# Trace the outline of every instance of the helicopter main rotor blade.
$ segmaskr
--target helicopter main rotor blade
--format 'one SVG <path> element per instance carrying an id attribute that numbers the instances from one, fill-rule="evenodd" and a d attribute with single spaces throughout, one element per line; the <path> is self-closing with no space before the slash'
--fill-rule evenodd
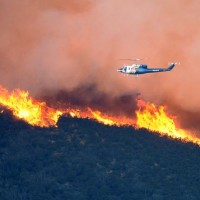
<path id="1" fill-rule="evenodd" d="M 125 60 L 138 61 L 145 59 L 143 58 L 126 58 L 128 59 L 124 58 L 126 59 L 119 59 L 121 60 Z"/>

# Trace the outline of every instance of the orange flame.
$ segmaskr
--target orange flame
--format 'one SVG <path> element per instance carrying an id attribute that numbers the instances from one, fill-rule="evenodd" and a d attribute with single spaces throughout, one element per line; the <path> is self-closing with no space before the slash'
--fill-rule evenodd
<path id="1" fill-rule="evenodd" d="M 20 89 L 16 89 L 10 93 L 8 93 L 10 92 L 1 86 L 0 87 L 0 104 L 12 111 L 15 116 L 19 118 L 24 120 L 31 125 L 36 126 L 44 127 L 55 126 L 58 120 L 60 115 L 62 115 L 62 112 L 54 109 L 47 106 L 45 102 L 39 102 L 30 97 L 29 98 L 29 93 L 21 90 Z"/>
<path id="2" fill-rule="evenodd" d="M 168 136 L 175 139 L 179 139 L 186 142 L 192 142 L 197 144 L 200 145 L 200 139 L 194 136 L 190 132 L 177 127 L 176 123 L 175 125 L 175 121 L 166 111 L 166 107 L 164 106 L 160 106 L 156 107 L 154 104 L 146 103 L 143 101 L 139 100 L 138 103 L 139 110 L 136 111 L 137 121 L 137 127 L 140 128 L 145 128 L 151 131 L 154 131 L 158 133 L 162 136 Z"/>
<path id="3" fill-rule="evenodd" d="M 58 120 L 61 115 L 69 114 L 71 117 L 84 118 L 95 120 L 106 125 L 125 126 L 130 126 L 138 128 L 145 128 L 151 131 L 157 132 L 162 136 L 170 136 L 168 137 L 179 139 L 186 142 L 192 142 L 200 145 L 200 139 L 194 136 L 188 131 L 178 128 L 173 117 L 168 114 L 165 106 L 156 106 L 153 104 L 143 102 L 145 101 L 138 100 L 138 109 L 136 113 L 137 118 L 135 119 L 132 117 L 111 115 L 103 113 L 98 110 L 94 110 L 91 108 L 82 109 L 72 108 L 68 108 L 60 110 L 47 106 L 45 102 L 40 102 L 30 97 L 28 92 L 23 91 L 19 89 L 16 89 L 11 92 L 0 86 L 0 104 L 12 111 L 15 116 L 22 119 L 28 123 L 33 126 L 48 127 L 52 126 L 56 126 Z"/>
<path id="4" fill-rule="evenodd" d="M 116 116 L 105 114 L 98 110 L 94 110 L 88 107 L 86 111 L 82 111 L 79 109 L 68 109 L 67 112 L 71 117 L 84 118 L 86 118 L 98 121 L 98 122 L 106 125 L 115 126 L 134 126 L 135 122 L 135 120 L 127 117 L 125 116 Z"/>

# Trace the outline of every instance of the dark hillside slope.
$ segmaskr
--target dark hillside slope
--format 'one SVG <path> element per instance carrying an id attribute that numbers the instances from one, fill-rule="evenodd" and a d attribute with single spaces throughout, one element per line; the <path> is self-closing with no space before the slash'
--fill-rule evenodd
<path id="1" fill-rule="evenodd" d="M 46 129 L 30 127 L 22 122 L 13 120 L 8 113 L 4 113 L 0 118 L 0 199 L 3 200 L 130 200 L 134 199 L 157 200 L 200 200 L 200 148 L 192 144 L 186 144 L 165 138 L 160 138 L 156 134 L 150 133 L 145 130 L 135 130 L 131 128 L 121 128 L 105 126 L 92 121 L 79 119 L 63 118 L 60 120 L 58 128 L 50 128 Z"/>

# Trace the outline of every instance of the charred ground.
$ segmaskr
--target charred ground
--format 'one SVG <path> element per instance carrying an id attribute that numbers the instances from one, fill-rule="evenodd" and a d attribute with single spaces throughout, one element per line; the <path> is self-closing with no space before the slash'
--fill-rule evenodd
<path id="1" fill-rule="evenodd" d="M 145 130 L 134 130 L 133 128 L 123 127 L 122 128 L 105 126 L 92 121 L 80 119 L 74 119 L 63 117 L 60 120 L 57 128 L 41 128 L 31 127 L 21 121 L 17 121 L 11 117 L 10 113 L 4 112 L 0 117 L 0 130 L 1 134 L 0 143 L 0 199 L 5 200 L 36 200 L 44 199 L 55 200 L 67 199 L 74 200 L 84 200 L 88 199 L 99 200 L 120 200 L 141 199 L 164 200 L 173 199 L 188 200 L 199 199 L 200 193 L 200 172 L 199 168 L 200 164 L 200 148 L 192 144 L 187 144 L 166 138 L 162 138 Z"/>

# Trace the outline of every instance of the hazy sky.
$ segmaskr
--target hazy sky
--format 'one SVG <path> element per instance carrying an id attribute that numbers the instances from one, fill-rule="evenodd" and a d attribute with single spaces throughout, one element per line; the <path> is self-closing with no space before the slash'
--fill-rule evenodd
<path id="1" fill-rule="evenodd" d="M 86 85 L 96 85 L 98 91 L 103 92 L 111 96 L 120 96 L 126 93 L 132 94 L 137 92 L 141 93 L 144 99 L 158 104 L 163 103 L 176 106 L 178 109 L 198 114 L 200 110 L 200 96 L 199 87 L 200 83 L 199 68 L 200 58 L 199 54 L 200 48 L 200 5 L 198 0 L 155 0 L 149 1 L 129 0 L 36 0 L 0 0 L 0 83 L 10 89 L 18 87 L 29 90 L 32 95 L 40 95 L 45 89 L 52 90 L 63 90 L 68 91 Z M 125 76 L 116 72 L 117 68 L 130 63 L 119 60 L 121 58 L 139 58 L 148 58 L 143 61 L 151 67 L 167 67 L 169 62 L 180 61 L 181 65 L 176 66 L 172 72 L 142 75 L 137 78 L 130 76 Z"/>

